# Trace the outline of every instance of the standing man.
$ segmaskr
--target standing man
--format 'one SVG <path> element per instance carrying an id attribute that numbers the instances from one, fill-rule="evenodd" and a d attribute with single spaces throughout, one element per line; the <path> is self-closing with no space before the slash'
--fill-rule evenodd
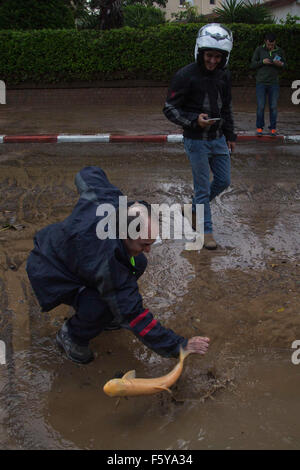
<path id="1" fill-rule="evenodd" d="M 279 94 L 279 73 L 286 65 L 285 55 L 282 49 L 276 45 L 276 38 L 274 34 L 270 32 L 267 32 L 264 37 L 265 44 L 257 47 L 253 55 L 251 63 L 251 68 L 257 70 L 256 77 L 256 96 L 257 100 L 256 133 L 259 136 L 263 135 L 263 129 L 265 124 L 264 119 L 264 113 L 266 101 L 266 97 L 268 96 L 269 106 L 269 119 L 270 117 L 269 134 L 274 137 L 278 134 L 276 129 L 277 123 L 277 105 Z"/>
<path id="2" fill-rule="evenodd" d="M 145 203 L 141 204 L 147 213 L 140 210 L 143 217 L 137 226 L 138 236 L 130 237 L 130 223 L 135 221 L 132 204 L 125 212 L 125 236 L 121 238 L 117 229 L 107 237 L 99 237 L 99 227 L 106 218 L 107 208 L 112 208 L 111 216 L 116 222 L 118 226 L 122 226 L 119 203 L 122 192 L 110 183 L 102 169 L 97 167 L 86 167 L 77 174 L 75 180 L 80 197 L 71 214 L 63 221 L 47 226 L 37 233 L 34 240 L 34 247 L 28 259 L 26 269 L 32 286 L 43 311 L 47 312 L 61 304 L 73 305 L 75 314 L 63 324 L 56 337 L 58 345 L 64 350 L 68 358 L 77 363 L 88 363 L 94 359 L 94 355 L 89 346 L 90 340 L 98 335 L 105 329 L 113 329 L 124 328 L 130 330 L 140 341 L 160 355 L 164 356 L 178 357 L 181 347 L 195 353 L 203 354 L 207 351 L 209 339 L 197 336 L 187 339 L 162 326 L 143 305 L 143 300 L 140 294 L 137 281 L 146 269 L 147 261 L 144 253 L 149 253 L 156 237 L 152 232 L 150 206 Z"/>
<path id="3" fill-rule="evenodd" d="M 171 82 L 163 112 L 168 119 L 183 128 L 184 146 L 192 168 L 194 189 L 192 227 L 196 231 L 196 204 L 204 204 L 204 247 L 211 250 L 217 248 L 217 244 L 213 236 L 213 229 L 210 204 L 212 200 L 230 185 L 230 151 L 234 150 L 236 137 L 233 120 L 231 105 L 231 85 L 229 72 L 225 70 L 228 63 L 233 44 L 232 31 L 221 25 L 212 23 L 201 28 L 198 33 L 195 49 L 195 62 L 188 65 L 177 71 Z M 210 169 L 213 174 L 213 179 L 210 184 Z"/>

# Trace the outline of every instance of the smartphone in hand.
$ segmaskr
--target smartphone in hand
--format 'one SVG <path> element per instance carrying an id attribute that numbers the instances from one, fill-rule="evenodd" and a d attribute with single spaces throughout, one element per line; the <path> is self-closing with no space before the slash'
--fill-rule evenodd
<path id="1" fill-rule="evenodd" d="M 209 118 L 204 120 L 207 122 L 211 122 L 218 121 L 222 118 Z"/>

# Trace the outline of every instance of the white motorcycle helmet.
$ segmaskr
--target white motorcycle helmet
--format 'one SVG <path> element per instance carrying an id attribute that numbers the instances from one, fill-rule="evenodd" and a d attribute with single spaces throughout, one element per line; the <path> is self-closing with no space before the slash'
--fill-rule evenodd
<path id="1" fill-rule="evenodd" d="M 203 60 L 203 56 L 202 52 L 209 49 L 220 51 L 223 55 L 223 59 L 218 67 L 223 69 L 228 63 L 230 55 L 233 45 L 233 38 L 232 33 L 229 29 L 222 25 L 217 23 L 212 23 L 204 26 L 199 30 L 196 41 L 195 50 L 195 60 L 198 62 Z"/>

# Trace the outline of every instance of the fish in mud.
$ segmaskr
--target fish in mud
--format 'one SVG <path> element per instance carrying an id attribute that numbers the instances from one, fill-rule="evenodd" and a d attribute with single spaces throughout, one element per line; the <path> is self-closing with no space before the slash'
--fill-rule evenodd
<path id="1" fill-rule="evenodd" d="M 184 350 L 181 347 L 179 361 L 173 369 L 166 375 L 159 377 L 150 379 L 136 378 L 134 370 L 126 372 L 122 378 L 116 378 L 109 381 L 104 385 L 103 389 L 106 394 L 111 397 L 123 397 L 143 395 L 150 395 L 165 391 L 172 393 L 169 388 L 176 382 L 182 373 L 184 359 L 192 352 Z"/>

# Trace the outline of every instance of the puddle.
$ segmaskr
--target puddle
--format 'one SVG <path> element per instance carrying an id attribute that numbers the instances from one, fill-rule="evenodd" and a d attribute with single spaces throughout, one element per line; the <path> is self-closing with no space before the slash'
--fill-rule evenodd
<path id="1" fill-rule="evenodd" d="M 191 171 L 181 145 L 76 145 L 4 145 L 0 150 L 0 226 L 13 219 L 24 229 L 0 231 L 0 319 L 1 337 L 7 345 L 7 364 L 0 366 L 0 438 L 4 449 L 249 449 L 297 449 L 300 443 L 299 406 L 299 367 L 291 364 L 292 342 L 300 337 L 300 280 L 299 245 L 300 175 L 299 158 L 294 146 L 290 151 L 280 147 L 240 146 L 232 161 L 232 186 L 212 204 L 216 240 L 221 244 L 217 251 L 184 251 L 184 241 L 168 241 L 153 248 L 149 257 L 149 267 L 140 282 L 144 303 L 162 323 L 184 336 L 206 335 L 211 338 L 210 352 L 204 357 L 191 356 L 187 359 L 182 376 L 173 388 L 174 397 L 185 400 L 179 405 L 166 394 L 125 400 L 116 409 L 114 400 L 104 395 L 101 387 L 118 371 L 136 369 L 138 377 L 162 376 L 174 366 L 175 360 L 161 358 L 145 348 L 133 335 L 126 331 L 105 332 L 91 343 L 97 357 L 94 362 L 85 366 L 79 366 L 65 359 L 55 345 L 55 335 L 64 318 L 72 313 L 69 307 L 61 306 L 47 314 L 40 312 L 26 277 L 25 265 L 35 231 L 46 225 L 67 217 L 77 199 L 74 181 L 75 173 L 86 165 L 101 165 L 112 182 L 131 198 L 147 200 L 151 203 L 189 203 L 192 190 Z"/>

